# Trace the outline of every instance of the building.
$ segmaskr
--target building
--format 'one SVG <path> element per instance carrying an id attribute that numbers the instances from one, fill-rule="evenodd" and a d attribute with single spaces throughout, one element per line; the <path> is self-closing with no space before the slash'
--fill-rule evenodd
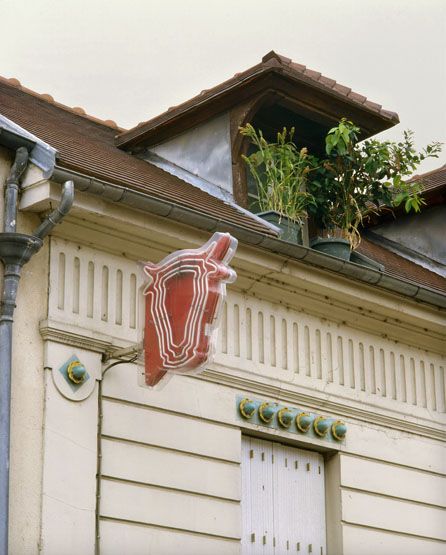
<path id="1" fill-rule="evenodd" d="M 342 116 L 349 116 L 368 137 L 397 123 L 398 116 L 332 80 L 272 52 L 256 66 L 128 131 L 28 90 L 13 80 L 0 80 L 0 184 L 4 188 L 17 147 L 25 144 L 32 156 L 22 182 L 17 231 L 33 235 L 43 216 L 58 204 L 62 182 L 74 180 L 74 206 L 23 269 L 13 324 L 9 549 L 11 555 L 215 554 L 439 554 L 445 550 L 445 320 L 446 292 L 444 249 L 431 239 L 442 238 L 446 174 L 444 167 L 424 177 L 429 215 L 423 245 L 412 243 L 402 215 L 393 223 L 379 220 L 367 231 L 356 263 L 346 262 L 278 239 L 277 230 L 248 211 L 248 184 L 240 156 L 245 148 L 237 128 L 248 121 L 267 131 L 295 124 L 304 142 L 317 149 L 327 129 Z M 103 357 L 140 340 L 138 260 L 158 261 L 175 249 L 194 248 L 204 243 L 214 231 L 228 231 L 240 240 L 233 263 L 239 278 L 229 289 L 214 363 L 200 376 L 174 376 L 160 388 L 141 387 L 136 365 L 131 362 L 110 367 Z M 344 422 L 348 431 L 343 439 L 295 427 L 243 416 L 239 405 L 247 398 L 258 407 L 266 401 L 299 413 Z M 73 356 L 86 367 L 89 380 L 80 388 L 70 386 L 62 375 Z M 373 267 L 365 266 L 363 256 L 374 261 Z"/>

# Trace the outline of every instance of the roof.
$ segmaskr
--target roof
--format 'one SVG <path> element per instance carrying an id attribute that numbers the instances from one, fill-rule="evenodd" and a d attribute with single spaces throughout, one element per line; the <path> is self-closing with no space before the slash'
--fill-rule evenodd
<path id="1" fill-rule="evenodd" d="M 446 292 L 446 279 L 438 274 L 434 273 L 423 267 L 410 261 L 378 244 L 370 241 L 366 237 L 362 237 L 358 252 L 383 265 L 386 273 L 394 277 L 417 284 Z"/>
<path id="2" fill-rule="evenodd" d="M 421 183 L 423 186 L 423 192 L 428 195 L 432 193 L 438 193 L 446 189 L 446 163 L 440 167 L 420 175 L 414 175 L 410 181 L 415 181 Z"/>
<path id="3" fill-rule="evenodd" d="M 422 184 L 422 196 L 425 202 L 424 210 L 437 205 L 446 203 L 446 163 L 445 165 L 425 173 L 418 175 L 414 175 L 407 181 L 410 183 L 416 182 Z M 404 203 L 395 208 L 382 210 L 378 213 L 369 215 L 367 220 L 362 223 L 366 229 L 371 229 L 376 226 L 385 223 L 393 221 L 399 218 L 414 217 L 414 212 L 407 214 L 404 208 Z"/>
<path id="4" fill-rule="evenodd" d="M 201 114 L 207 119 L 232 106 L 239 103 L 258 89 L 271 87 L 271 82 L 265 78 L 274 74 L 280 79 L 275 83 L 278 88 L 280 80 L 291 82 L 293 91 L 302 99 L 302 93 L 310 94 L 310 102 L 316 102 L 318 95 L 328 97 L 337 121 L 340 114 L 350 118 L 361 127 L 364 138 L 389 128 L 398 123 L 399 119 L 396 113 L 383 109 L 381 105 L 374 102 L 314 70 L 294 62 L 290 59 L 271 51 L 263 57 L 260 63 L 214 87 L 203 91 L 198 95 L 177 106 L 172 107 L 160 115 L 118 135 L 115 143 L 122 147 L 130 147 L 144 140 L 159 141 L 161 137 L 161 131 L 165 132 L 166 127 L 170 127 L 170 133 L 175 134 L 183 130 L 186 119 L 191 118 L 195 126 Z"/>
<path id="5" fill-rule="evenodd" d="M 39 98 L 53 104 L 57 107 L 72 113 L 82 115 L 87 119 L 97 123 L 99 123 L 123 132 L 125 131 L 125 129 L 117 125 L 115 121 L 110 119 L 104 120 L 91 115 L 87 114 L 84 108 L 78 106 L 74 107 L 70 107 L 56 101 L 53 96 L 47 93 L 39 93 L 23 86 L 21 84 L 19 80 L 15 78 L 6 78 L 0 75 L 0 83 L 9 85 L 19 89 L 34 97 Z"/>
<path id="6" fill-rule="evenodd" d="M 48 95 L 40 95 L 23 88 L 17 80 L 0 79 L 0 113 L 57 149 L 58 153 L 57 162 L 58 166 L 75 171 L 165 200 L 170 200 L 175 203 L 246 229 L 276 236 L 274 232 L 257 218 L 231 204 L 229 204 L 134 156 L 117 148 L 114 144 L 116 130 L 115 126 L 53 101 Z"/>
<path id="7" fill-rule="evenodd" d="M 116 147 L 114 143 L 116 128 L 112 125 L 57 103 L 43 95 L 39 95 L 21 87 L 18 82 L 0 79 L 0 113 L 48 143 L 58 150 L 58 166 L 141 193 L 150 197 L 166 200 L 175 204 L 216 219 L 259 234 L 266 238 L 275 236 L 273 231 L 256 218 L 223 201 L 140 159 Z M 387 250 L 364 239 L 359 251 L 384 265 L 386 274 L 440 291 L 446 292 L 446 280 L 439 276 Z M 441 180 L 435 172 L 430 172 L 425 181 L 433 188 Z"/>

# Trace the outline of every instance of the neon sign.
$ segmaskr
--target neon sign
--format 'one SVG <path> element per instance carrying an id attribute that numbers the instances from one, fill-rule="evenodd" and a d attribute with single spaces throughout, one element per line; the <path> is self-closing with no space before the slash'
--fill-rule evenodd
<path id="1" fill-rule="evenodd" d="M 158 264 L 144 263 L 144 271 L 150 280 L 144 291 L 145 299 L 144 354 L 145 383 L 151 386 L 156 385 L 167 372 L 180 373 L 196 373 L 212 360 L 222 303 L 226 294 L 226 283 L 234 282 L 237 274 L 228 265 L 235 253 L 237 246 L 237 240 L 227 233 L 214 233 L 210 240 L 199 249 L 180 250 L 169 255 Z"/>

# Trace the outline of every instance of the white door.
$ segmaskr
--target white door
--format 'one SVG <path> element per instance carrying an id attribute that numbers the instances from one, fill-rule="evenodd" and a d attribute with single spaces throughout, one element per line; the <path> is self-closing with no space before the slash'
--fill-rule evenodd
<path id="1" fill-rule="evenodd" d="M 322 555 L 326 554 L 325 519 L 324 463 L 322 456 L 315 452 L 303 450 L 268 441 L 244 437 L 242 447 L 242 555 L 285 555 L 289 553 Z"/>

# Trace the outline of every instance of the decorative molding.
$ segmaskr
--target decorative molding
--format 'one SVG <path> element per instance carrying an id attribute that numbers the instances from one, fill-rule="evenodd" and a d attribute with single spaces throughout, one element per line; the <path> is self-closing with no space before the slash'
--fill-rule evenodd
<path id="1" fill-rule="evenodd" d="M 251 374 L 238 369 L 220 368 L 207 369 L 199 376 L 192 377 L 221 385 L 262 397 L 280 401 L 295 406 L 303 407 L 316 411 L 323 411 L 343 419 L 354 420 L 384 428 L 391 428 L 399 431 L 442 441 L 446 441 L 445 425 L 440 422 L 436 423 L 432 420 L 425 419 L 425 423 L 420 423 L 421 419 L 396 410 L 385 409 L 376 406 L 369 410 L 359 406 L 360 402 L 332 395 L 327 399 L 327 394 L 315 389 L 308 392 L 296 389 L 296 385 L 291 383 L 277 380 L 264 376 Z M 40 323 L 40 332 L 44 341 L 51 341 L 99 353 L 107 353 L 119 347 L 128 347 L 128 343 L 118 344 L 108 337 L 74 326 L 52 320 L 45 320 Z"/>
<path id="2" fill-rule="evenodd" d="M 120 347 L 128 346 L 122 344 L 118 345 L 109 338 L 85 329 L 52 320 L 45 320 L 40 322 L 39 330 L 43 341 L 51 341 L 99 353 L 106 353 Z"/>
<path id="3" fill-rule="evenodd" d="M 328 398 L 327 394 L 316 389 L 306 392 L 302 391 L 302 386 L 298 391 L 295 384 L 278 380 L 265 376 L 257 375 L 238 369 L 223 367 L 220 364 L 218 369 L 214 368 L 205 370 L 200 376 L 193 377 L 249 393 L 297 406 L 302 406 L 310 410 L 321 411 L 346 419 L 351 419 L 380 427 L 389 428 L 442 441 L 446 440 L 445 424 L 431 420 L 418 418 L 398 410 L 387 409 L 377 406 L 365 409 L 360 402 L 332 394 Z M 109 337 L 74 326 L 52 320 L 45 320 L 40 323 L 40 332 L 44 341 L 51 341 L 99 353 L 106 353 L 111 352 L 115 349 L 128 347 L 129 343 L 116 343 Z M 426 423 L 419 423 L 422 419 Z"/>
<path id="4" fill-rule="evenodd" d="M 322 317 L 330 310 L 331 317 L 355 323 L 355 327 L 383 334 L 398 341 L 415 341 L 420 348 L 431 348 L 440 353 L 442 348 L 441 340 L 444 336 L 442 331 L 444 310 L 416 302 L 407 298 L 402 302 L 399 296 L 379 288 L 372 288 L 366 283 L 356 282 L 338 273 L 302 264 L 299 260 L 271 252 L 266 252 L 253 246 L 240 245 L 239 254 L 233 265 L 239 276 L 239 284 L 235 289 L 277 302 L 283 301 L 285 291 L 289 293 L 287 301 L 292 306 L 297 304 L 309 313 Z M 126 251 L 127 256 L 135 260 L 147 258 L 156 259 L 149 251 L 154 248 L 163 255 L 180 247 L 193 248 L 203 240 L 204 232 L 153 216 L 148 220 L 144 215 L 117 204 L 99 203 L 90 195 L 78 193 L 75 207 L 76 217 L 68 217 L 63 227 L 57 229 L 56 234 L 76 243 L 93 246 L 120 256 Z M 38 203 L 48 199 L 50 192 L 42 190 L 39 198 L 33 201 Z M 31 202 L 27 209 L 34 209 Z M 78 223 L 82 214 L 82 224 Z M 154 236 L 158 242 L 154 244 Z"/>
<path id="5" fill-rule="evenodd" d="M 87 369 L 82 363 L 76 355 L 72 355 L 59 369 L 53 368 L 51 374 L 52 374 L 53 382 L 60 394 L 69 400 L 77 402 L 87 399 L 94 391 L 96 380 L 89 374 Z M 84 374 L 78 381 L 70 371 L 73 367 L 73 365 L 80 367 L 84 370 Z"/>
<path id="6" fill-rule="evenodd" d="M 231 370 L 226 371 L 222 369 L 208 369 L 195 378 L 222 385 L 257 396 L 265 397 L 295 406 L 304 407 L 316 411 L 322 411 L 346 420 L 354 420 L 368 424 L 372 424 L 381 428 L 391 428 L 399 431 L 446 442 L 446 431 L 440 422 L 437 428 L 432 426 L 432 422 L 426 421 L 426 424 L 421 424 L 418 419 L 396 411 L 393 416 L 379 406 L 370 411 L 359 407 L 346 398 L 343 402 L 339 397 L 334 400 L 335 395 L 330 395 L 331 399 L 324 398 L 321 393 L 316 389 L 310 394 L 295 390 L 293 384 L 281 382 L 273 384 L 246 376 L 235 375 Z"/>

